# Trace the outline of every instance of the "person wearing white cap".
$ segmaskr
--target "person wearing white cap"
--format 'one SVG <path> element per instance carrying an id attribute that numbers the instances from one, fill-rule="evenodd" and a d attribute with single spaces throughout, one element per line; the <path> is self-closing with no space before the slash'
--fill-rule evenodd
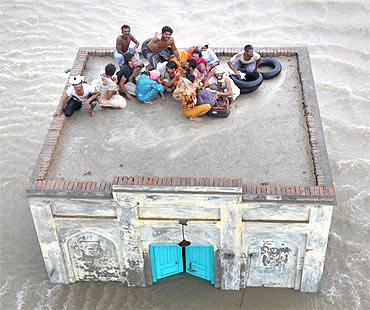
<path id="1" fill-rule="evenodd" d="M 215 98 L 224 97 L 230 97 L 231 101 L 231 105 L 233 105 L 234 101 L 240 94 L 240 90 L 231 79 L 227 75 L 226 70 L 221 64 L 212 69 L 209 75 L 204 82 L 203 88 L 207 88 L 215 93 Z"/>
<path id="2" fill-rule="evenodd" d="M 69 117 L 77 110 L 82 109 L 80 108 L 90 106 L 90 117 L 95 118 L 96 114 L 94 110 L 96 103 L 97 95 L 94 90 L 92 86 L 84 82 L 84 77 L 79 75 L 69 77 L 69 84 L 72 84 L 67 89 L 65 93 L 63 100 L 58 110 L 54 113 L 54 117 L 59 117 L 64 112 L 65 116 Z"/>

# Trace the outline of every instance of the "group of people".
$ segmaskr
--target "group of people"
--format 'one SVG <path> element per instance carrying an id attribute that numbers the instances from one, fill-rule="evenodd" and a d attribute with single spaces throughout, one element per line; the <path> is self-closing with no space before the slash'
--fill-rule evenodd
<path id="1" fill-rule="evenodd" d="M 140 44 L 131 33 L 129 25 L 122 25 L 121 30 L 122 34 L 117 37 L 115 50 L 113 55 L 119 66 L 118 72 L 115 64 L 110 63 L 105 66 L 104 70 L 91 85 L 85 83 L 83 76 L 78 75 L 69 77 L 70 87 L 67 88 L 64 98 L 59 110 L 54 114 L 55 118 L 63 113 L 68 117 L 75 111 L 85 107 L 89 108 L 90 114 L 93 119 L 96 115 L 95 108 L 98 103 L 101 108 L 125 108 L 127 104 L 126 99 L 130 101 L 135 97 L 142 103 L 153 104 L 157 97 L 164 98 L 164 93 L 171 93 L 174 99 L 181 102 L 181 108 L 185 116 L 191 120 L 199 121 L 217 102 L 224 101 L 232 106 L 241 92 L 228 75 L 233 74 L 248 81 L 256 79 L 258 75 L 257 69 L 260 59 L 260 55 L 254 51 L 252 45 L 246 45 L 243 50 L 232 57 L 226 65 L 222 64 L 213 50 L 206 43 L 193 46 L 186 50 L 177 49 L 174 38 L 172 37 L 173 31 L 169 26 L 164 26 L 161 32 L 143 42 L 141 48 L 142 55 L 149 63 L 145 66 L 140 59 L 138 51 Z M 129 46 L 134 43 L 133 47 Z"/>

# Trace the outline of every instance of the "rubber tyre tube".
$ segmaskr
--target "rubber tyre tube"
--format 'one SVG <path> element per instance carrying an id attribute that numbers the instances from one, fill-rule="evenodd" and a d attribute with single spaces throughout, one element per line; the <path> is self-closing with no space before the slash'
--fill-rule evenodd
<path id="1" fill-rule="evenodd" d="M 256 80 L 250 81 L 246 81 L 242 79 L 235 75 L 230 75 L 230 77 L 239 89 L 241 94 L 245 94 L 250 93 L 256 90 L 261 85 L 263 81 L 263 77 L 261 73 L 259 72 L 258 71 L 259 75 L 258 78 Z"/>
<path id="2" fill-rule="evenodd" d="M 272 70 L 267 72 L 260 72 L 265 80 L 271 79 L 277 76 L 281 71 L 282 70 L 282 66 L 280 62 L 275 59 L 271 58 L 261 58 L 261 60 L 258 66 L 258 68 L 264 67 L 267 66 L 272 68 Z"/>

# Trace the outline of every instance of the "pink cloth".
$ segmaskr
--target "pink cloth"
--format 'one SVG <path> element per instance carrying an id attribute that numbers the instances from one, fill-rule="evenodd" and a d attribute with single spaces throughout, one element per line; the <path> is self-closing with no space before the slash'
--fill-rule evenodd
<path id="1" fill-rule="evenodd" d="M 153 70 L 151 70 L 149 76 L 151 80 L 157 80 L 160 76 L 160 71 L 159 71 L 155 69 Z"/>
<path id="2" fill-rule="evenodd" d="M 197 64 L 198 64 L 202 63 L 206 65 L 206 60 L 205 59 L 201 57 L 195 57 L 197 56 L 193 57 L 195 56 L 192 57 L 196 60 Z"/>

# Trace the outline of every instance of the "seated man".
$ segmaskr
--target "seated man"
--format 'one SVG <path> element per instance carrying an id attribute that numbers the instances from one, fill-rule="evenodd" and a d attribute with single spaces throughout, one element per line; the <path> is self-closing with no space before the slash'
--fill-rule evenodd
<path id="1" fill-rule="evenodd" d="M 116 42 L 116 47 L 113 54 L 120 67 L 122 67 L 125 62 L 124 57 L 124 55 L 128 53 L 132 53 L 134 54 L 136 59 L 139 60 L 139 55 L 137 51 L 136 51 L 139 46 L 139 43 L 130 32 L 130 26 L 124 24 L 121 28 L 122 34 L 117 37 Z M 131 41 L 135 43 L 135 46 L 132 48 L 129 47 Z"/>
<path id="2" fill-rule="evenodd" d="M 219 65 L 212 69 L 208 77 L 205 79 L 203 87 L 204 89 L 208 89 L 213 91 L 216 99 L 221 96 L 226 97 L 230 97 L 230 104 L 233 105 L 235 100 L 240 94 L 240 90 L 231 79 L 226 75 L 225 70 L 222 66 L 223 65 Z"/>
<path id="3" fill-rule="evenodd" d="M 161 85 L 165 86 L 165 90 L 168 92 L 173 92 L 176 87 L 178 83 L 180 75 L 182 75 L 177 71 L 178 67 L 178 66 L 174 61 L 170 60 L 166 65 L 166 70 L 161 80 Z"/>
<path id="4" fill-rule="evenodd" d="M 137 62 L 134 53 L 128 53 L 124 55 L 125 60 L 125 64 L 121 68 L 117 75 L 119 90 L 120 94 L 125 94 L 127 98 L 131 101 L 135 95 L 135 91 L 136 85 L 135 87 L 136 78 L 140 72 L 141 68 L 136 66 Z"/>
<path id="5" fill-rule="evenodd" d="M 71 76 L 69 79 L 69 83 L 72 85 L 66 89 L 65 95 L 58 111 L 54 113 L 53 117 L 58 117 L 64 112 L 65 116 L 69 117 L 73 114 L 75 110 L 79 110 L 82 107 L 86 107 L 90 105 L 90 114 L 91 118 L 95 118 L 96 114 L 94 110 L 96 103 L 95 99 L 99 96 L 94 90 L 92 86 L 83 82 L 85 77 L 78 75 L 76 76 Z"/>
<path id="6" fill-rule="evenodd" d="M 176 47 L 174 39 L 172 37 L 173 30 L 168 26 L 164 26 L 162 29 L 162 33 L 158 34 L 153 38 L 148 39 L 143 42 L 141 50 L 144 57 L 149 61 L 150 65 L 149 70 L 155 69 L 160 61 L 161 62 L 168 61 L 173 53 L 180 62 L 179 52 Z"/>
<path id="7" fill-rule="evenodd" d="M 157 82 L 160 76 L 160 71 L 154 69 L 154 70 L 150 71 L 148 76 L 148 72 L 143 72 L 137 81 L 136 88 L 136 94 L 137 98 L 140 102 L 152 104 L 154 103 L 154 99 L 159 96 L 164 99 L 163 91 L 164 93 L 164 87 Z"/>
<path id="8" fill-rule="evenodd" d="M 93 81 L 95 88 L 99 95 L 98 100 L 101 108 L 118 108 L 123 109 L 127 106 L 126 101 L 123 97 L 118 94 L 118 86 L 116 82 L 117 77 L 115 76 L 116 68 L 114 64 L 110 63 L 105 68 L 104 73 L 101 74 L 99 78 Z"/>
<path id="9" fill-rule="evenodd" d="M 245 79 L 248 81 L 257 80 L 258 76 L 257 68 L 260 61 L 260 55 L 256 52 L 254 52 L 252 45 L 247 45 L 244 47 L 244 51 L 239 52 L 232 57 L 228 63 L 229 67 L 234 71 L 236 75 L 240 77 L 242 75 L 239 73 L 245 73 Z"/>

